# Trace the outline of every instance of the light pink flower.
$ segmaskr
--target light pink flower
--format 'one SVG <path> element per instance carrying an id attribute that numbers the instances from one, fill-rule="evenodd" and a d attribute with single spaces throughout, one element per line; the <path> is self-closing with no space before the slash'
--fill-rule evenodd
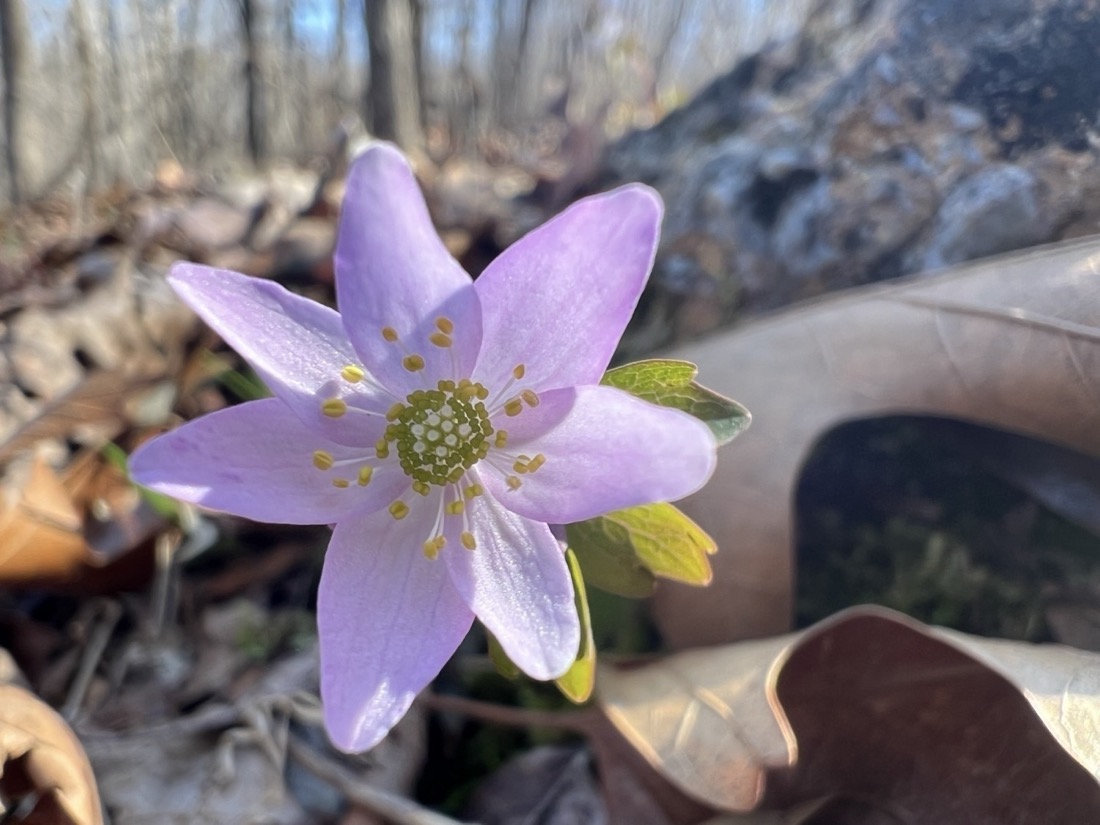
<path id="1" fill-rule="evenodd" d="M 339 314 L 270 282 L 191 264 L 176 264 L 169 279 L 180 296 L 254 367 L 275 395 L 199 418 L 142 446 L 130 461 L 134 480 L 170 496 L 260 521 L 335 524 L 317 596 L 325 722 L 335 744 L 348 751 L 367 750 L 382 738 L 455 651 L 477 615 L 519 667 L 536 679 L 556 678 L 569 668 L 578 650 L 579 626 L 568 568 L 547 523 L 569 523 L 635 504 L 680 498 L 699 488 L 713 471 L 716 445 L 707 427 L 692 417 L 598 384 L 647 280 L 657 241 L 662 204 L 653 190 L 637 184 L 584 200 L 510 247 L 474 283 L 448 253 L 432 227 L 422 195 L 404 158 L 391 145 L 375 144 L 350 171 L 335 258 Z"/>

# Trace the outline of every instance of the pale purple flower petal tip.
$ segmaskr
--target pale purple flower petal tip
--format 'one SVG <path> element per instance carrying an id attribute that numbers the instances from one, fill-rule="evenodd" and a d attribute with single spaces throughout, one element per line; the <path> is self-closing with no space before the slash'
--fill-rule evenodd
<path id="1" fill-rule="evenodd" d="M 559 543 L 546 524 L 581 520 L 611 509 L 680 497 L 700 488 L 714 470 L 715 444 L 706 427 L 686 414 L 647 404 L 617 390 L 596 386 L 637 303 L 653 263 L 663 209 L 655 191 L 635 184 L 581 201 L 513 245 L 474 283 L 447 252 L 431 225 L 422 194 L 404 157 L 392 145 L 374 144 L 355 162 L 349 174 L 335 257 L 339 314 L 267 282 L 191 264 L 177 264 L 171 280 L 179 295 L 249 361 L 276 394 L 187 424 L 139 448 L 130 462 L 134 480 L 172 496 L 248 518 L 291 523 L 336 523 L 318 593 L 322 697 L 329 736 L 344 751 L 363 751 L 380 741 L 451 656 L 476 616 L 491 630 L 511 659 L 536 679 L 556 678 L 571 666 L 581 638 L 571 578 Z"/>

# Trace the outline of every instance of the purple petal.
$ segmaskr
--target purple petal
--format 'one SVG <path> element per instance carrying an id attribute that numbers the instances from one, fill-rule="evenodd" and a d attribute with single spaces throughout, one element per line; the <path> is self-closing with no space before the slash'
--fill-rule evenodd
<path id="1" fill-rule="evenodd" d="M 507 380 L 516 364 L 524 363 L 528 385 L 537 390 L 598 383 L 633 312 L 649 274 L 654 257 L 663 206 L 653 189 L 633 184 L 604 195 L 587 198 L 514 244 L 492 263 L 474 284 L 482 305 L 484 342 L 474 378 L 493 389 Z"/>
<path id="2" fill-rule="evenodd" d="M 715 439 L 704 423 L 683 412 L 654 405 L 614 388 L 595 386 L 555 390 L 540 394 L 540 405 L 502 423 L 509 432 L 508 455 L 545 456 L 545 462 L 536 472 L 520 476 L 522 484 L 518 490 L 510 490 L 504 480 L 512 464 L 489 456 L 489 461 L 502 471 L 482 471 L 485 486 L 508 508 L 531 519 L 553 523 L 571 523 L 621 508 L 657 501 L 674 501 L 695 492 L 710 478 L 716 463 Z"/>
<path id="3" fill-rule="evenodd" d="M 335 254 L 338 302 L 350 339 L 372 371 L 400 398 L 425 385 L 422 376 L 430 376 L 432 385 L 441 377 L 470 377 L 481 341 L 480 307 L 469 277 L 447 251 L 433 227 L 424 199 L 406 159 L 390 144 L 376 143 L 359 157 L 349 172 Z M 445 317 L 454 323 L 452 348 L 441 348 L 429 340 L 438 317 Z M 402 359 L 411 353 L 423 357 L 427 368 L 416 375 L 402 367 Z M 386 342 L 381 334 L 387 326 L 400 336 L 400 343 Z"/>
<path id="4" fill-rule="evenodd" d="M 369 380 L 352 385 L 341 378 L 341 370 L 348 364 L 359 364 L 360 360 L 349 341 L 336 311 L 290 292 L 276 283 L 194 264 L 178 263 L 173 267 L 168 280 L 183 300 L 255 369 L 274 394 L 286 403 L 308 427 L 335 442 L 352 445 L 372 445 L 384 430 L 385 419 L 358 414 L 333 419 L 321 413 L 321 402 L 339 396 L 352 408 L 386 412 L 395 400 Z"/>
<path id="5" fill-rule="evenodd" d="M 468 525 L 476 540 L 476 549 L 466 549 L 458 538 L 462 527 L 449 516 L 448 542 L 441 555 L 450 571 L 455 587 L 479 618 L 498 640 L 511 660 L 526 673 L 536 679 L 553 679 L 563 674 L 574 661 L 579 648 L 580 632 L 571 579 L 562 549 L 547 526 L 509 512 L 488 494 L 467 501 Z"/>
<path id="6" fill-rule="evenodd" d="M 147 442 L 134 453 L 129 462 L 131 476 L 138 483 L 175 498 L 259 521 L 290 524 L 324 524 L 336 522 L 354 511 L 368 511 L 389 503 L 408 486 L 408 479 L 395 462 L 376 467 L 367 487 L 359 487 L 355 480 L 359 464 L 322 471 L 313 466 L 313 451 L 326 450 L 336 460 L 365 458 L 364 450 L 332 444 L 305 427 L 280 399 L 263 399 L 212 413 Z M 352 480 L 348 488 L 336 488 L 332 482 L 340 476 Z"/>
<path id="7" fill-rule="evenodd" d="M 423 499 L 417 497 L 407 518 L 396 522 L 385 509 L 369 517 L 354 519 L 337 524 L 326 556 L 318 593 L 318 621 L 321 656 L 321 692 L 326 726 L 334 745 L 350 753 L 374 747 L 404 714 L 417 694 L 433 679 L 458 646 L 471 626 L 473 614 L 455 591 L 442 560 L 428 561 L 421 551 L 438 511 L 439 495 Z"/>

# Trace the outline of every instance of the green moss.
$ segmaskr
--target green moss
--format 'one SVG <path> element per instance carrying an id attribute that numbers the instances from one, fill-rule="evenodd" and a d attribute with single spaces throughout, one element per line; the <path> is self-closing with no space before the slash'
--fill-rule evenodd
<path id="1" fill-rule="evenodd" d="M 996 462 L 982 460 L 992 441 L 967 438 L 967 425 L 928 419 L 894 418 L 853 423 L 835 431 L 822 440 L 806 465 L 798 495 L 798 558 L 797 619 L 804 626 L 853 604 L 876 603 L 897 609 L 921 620 L 978 634 L 1035 641 L 1051 639 L 1044 615 L 1050 602 L 1083 582 L 1100 580 L 1100 539 L 1040 505 L 995 469 Z"/>

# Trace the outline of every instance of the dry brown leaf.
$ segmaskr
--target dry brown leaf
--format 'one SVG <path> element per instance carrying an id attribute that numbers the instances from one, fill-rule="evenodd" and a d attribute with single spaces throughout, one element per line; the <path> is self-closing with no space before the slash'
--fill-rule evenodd
<path id="1" fill-rule="evenodd" d="M 108 438 L 121 431 L 126 424 L 144 417 L 143 404 L 151 397 L 164 394 L 161 382 L 162 374 L 131 375 L 124 371 L 96 371 L 88 374 L 73 388 L 45 406 L 41 412 L 0 444 L 0 462 L 6 462 L 21 452 L 30 448 L 39 440 L 79 438 L 82 433 L 94 427 Z"/>
<path id="2" fill-rule="evenodd" d="M 67 577 L 88 558 L 88 549 L 81 533 L 82 517 L 66 488 L 56 473 L 40 455 L 34 455 L 18 488 L 8 490 L 7 500 L 0 504 L 0 580 L 10 582 Z"/>
<path id="3" fill-rule="evenodd" d="M 90 765 L 78 740 L 64 720 L 50 707 L 22 688 L 8 684 L 0 684 L 0 798 L 17 798 L 32 794 L 41 796 L 25 821 L 56 825 L 99 825 L 103 822 L 96 784 Z"/>
<path id="4" fill-rule="evenodd" d="M 32 455 L 23 472 L 9 473 L 4 497 L 0 501 L 0 583 L 60 583 L 69 581 L 89 569 L 103 567 L 139 545 L 163 526 L 163 520 L 139 494 L 123 473 L 97 452 L 89 450 L 77 455 L 62 475 L 54 471 L 40 454 Z"/>
<path id="5" fill-rule="evenodd" d="M 700 382 L 743 403 L 753 413 L 754 425 L 721 452 L 716 476 L 682 508 L 718 541 L 714 584 L 703 590 L 663 583 L 654 601 L 658 623 L 667 641 L 677 648 L 765 636 L 789 630 L 792 610 L 792 505 L 799 472 L 811 448 L 822 435 L 844 421 L 889 414 L 918 414 L 953 417 L 1034 436 L 1100 456 L 1100 239 L 1094 237 L 964 266 L 937 277 L 923 277 L 828 298 L 687 347 L 674 355 L 699 364 Z"/>
<path id="6" fill-rule="evenodd" d="M 125 472 L 97 450 L 84 450 L 75 456 L 64 471 L 62 479 L 78 510 L 84 515 L 83 536 L 89 551 L 87 563 L 95 567 L 102 567 L 111 563 L 152 537 L 165 526 L 165 520 L 130 481 Z"/>
<path id="7" fill-rule="evenodd" d="M 759 806 L 784 808 L 828 797 L 827 816 L 812 821 L 919 823 L 1086 823 L 1100 820 L 1100 656 L 1067 648 L 983 639 L 936 628 L 880 608 L 854 608 L 800 633 L 774 639 L 681 653 L 636 670 L 601 668 L 599 683 L 601 705 L 614 724 L 660 773 L 689 795 L 721 810 L 747 811 Z"/>

